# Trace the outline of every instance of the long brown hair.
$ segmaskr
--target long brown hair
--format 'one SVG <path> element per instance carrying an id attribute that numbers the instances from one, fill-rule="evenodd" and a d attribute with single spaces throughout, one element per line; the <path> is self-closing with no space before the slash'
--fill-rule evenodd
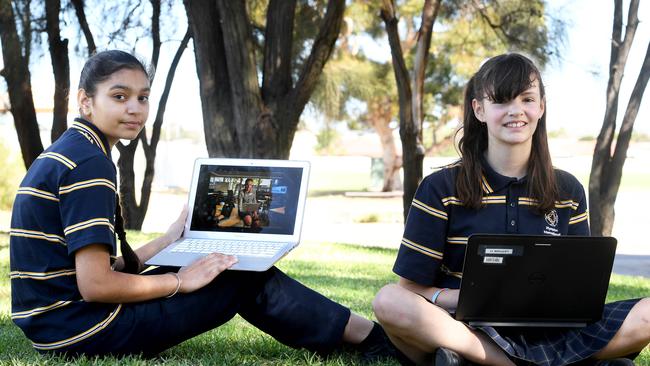
<path id="1" fill-rule="evenodd" d="M 478 209 L 482 206 L 482 173 L 481 156 L 488 147 L 488 135 L 486 125 L 477 119 L 472 108 L 472 100 L 481 101 L 486 98 L 499 104 L 510 101 L 529 88 L 536 81 L 539 86 L 541 99 L 545 101 L 545 91 L 540 72 L 531 60 L 517 53 L 497 55 L 485 62 L 469 81 L 465 89 L 462 134 L 458 146 L 461 156 L 460 170 L 456 182 L 457 197 L 469 208 Z M 538 200 L 539 203 L 535 210 L 541 213 L 551 210 L 559 198 L 559 191 L 548 147 L 545 110 L 532 137 L 532 146 L 527 169 L 527 187 L 529 196 Z"/>

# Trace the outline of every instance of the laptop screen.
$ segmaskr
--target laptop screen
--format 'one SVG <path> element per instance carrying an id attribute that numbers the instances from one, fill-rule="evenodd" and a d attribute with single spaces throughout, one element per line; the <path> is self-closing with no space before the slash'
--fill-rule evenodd
<path id="1" fill-rule="evenodd" d="M 195 231 L 230 232 L 292 235 L 294 231 L 303 169 L 296 167 L 240 166 L 201 165 L 197 185 L 190 230 Z"/>

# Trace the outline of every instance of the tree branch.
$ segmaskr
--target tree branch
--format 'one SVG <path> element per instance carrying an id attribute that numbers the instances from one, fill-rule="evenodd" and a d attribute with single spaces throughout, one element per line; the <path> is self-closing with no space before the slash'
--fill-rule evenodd
<path id="1" fill-rule="evenodd" d="M 45 3 L 46 19 L 46 28 L 48 37 L 49 49 L 55 82 L 54 99 L 53 118 L 51 134 L 51 141 L 54 142 L 67 128 L 67 116 L 69 100 L 70 80 L 70 74 L 68 54 L 68 40 L 62 40 L 60 36 L 59 17 L 60 8 L 61 8 L 60 0 L 50 0 Z"/>
<path id="2" fill-rule="evenodd" d="M 295 105 L 295 111 L 301 112 L 306 104 L 309 100 L 324 66 L 331 54 L 341 29 L 345 7 L 345 0 L 329 0 L 325 16 L 320 27 L 319 33 L 315 39 L 309 56 L 302 69 L 297 83 L 293 90 L 290 94 L 291 96 L 287 102 Z"/>
<path id="3" fill-rule="evenodd" d="M 96 50 L 96 46 L 94 40 L 93 35 L 88 25 L 84 9 L 84 0 L 70 0 L 73 5 L 81 28 L 87 43 L 88 51 L 88 55 L 91 56 L 95 54 Z"/>

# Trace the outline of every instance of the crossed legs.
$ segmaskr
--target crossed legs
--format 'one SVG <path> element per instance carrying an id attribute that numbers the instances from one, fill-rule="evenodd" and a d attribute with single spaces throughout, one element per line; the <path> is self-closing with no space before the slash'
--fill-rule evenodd
<path id="1" fill-rule="evenodd" d="M 390 284 L 380 290 L 373 302 L 373 308 L 378 319 L 393 342 L 404 354 L 417 364 L 428 363 L 435 349 L 444 347 L 459 353 L 465 358 L 475 363 L 495 365 L 514 365 L 499 347 L 486 335 L 480 331 L 472 330 L 462 323 L 455 320 L 443 309 L 431 304 L 416 294 L 396 284 Z"/>
<path id="2" fill-rule="evenodd" d="M 505 353 L 483 332 L 470 329 L 462 323 L 455 320 L 444 310 L 431 304 L 416 294 L 396 284 L 390 284 L 381 289 L 373 302 L 373 308 L 378 319 L 393 342 L 401 351 L 417 364 L 428 363 L 435 349 L 443 347 L 453 350 L 474 363 L 496 365 L 513 365 L 512 361 L 506 357 Z M 611 359 L 639 352 L 650 343 L 650 298 L 644 298 L 635 305 L 627 316 L 621 327 L 606 347 L 593 356 L 597 359 Z"/>

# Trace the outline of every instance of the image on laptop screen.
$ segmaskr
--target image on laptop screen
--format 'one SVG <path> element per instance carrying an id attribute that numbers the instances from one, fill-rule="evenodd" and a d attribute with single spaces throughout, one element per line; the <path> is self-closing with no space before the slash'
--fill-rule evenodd
<path id="1" fill-rule="evenodd" d="M 302 173 L 302 168 L 279 167 L 232 166 L 204 165 L 200 167 L 190 231 L 214 231 L 292 235 L 294 230 Z"/>

